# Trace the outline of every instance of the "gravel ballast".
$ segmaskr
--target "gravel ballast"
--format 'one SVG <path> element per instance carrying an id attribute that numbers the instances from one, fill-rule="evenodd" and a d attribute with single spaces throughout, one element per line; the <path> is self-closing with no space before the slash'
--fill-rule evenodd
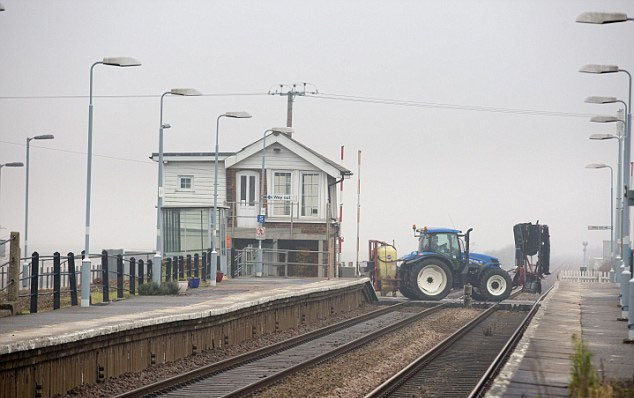
<path id="1" fill-rule="evenodd" d="M 396 332 L 391 333 L 368 345 L 314 367 L 299 372 L 256 394 L 257 397 L 271 398 L 284 397 L 362 397 L 418 357 L 475 317 L 482 310 L 459 308 L 449 308 L 432 314 Z"/>
<path id="2" fill-rule="evenodd" d="M 216 362 L 286 340 L 296 336 L 374 311 L 384 307 L 366 304 L 355 310 L 339 314 L 323 319 L 316 323 L 309 325 L 305 325 L 279 333 L 264 335 L 238 345 L 221 348 L 205 352 L 174 362 L 153 366 L 139 373 L 127 373 L 116 378 L 107 379 L 101 384 L 80 386 L 68 392 L 67 397 L 83 397 L 92 398 L 110 397 L 189 371 L 208 364 Z"/>

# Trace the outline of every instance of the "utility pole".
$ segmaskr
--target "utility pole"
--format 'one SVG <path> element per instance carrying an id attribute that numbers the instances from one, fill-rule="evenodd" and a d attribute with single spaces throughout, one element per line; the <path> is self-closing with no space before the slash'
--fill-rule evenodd
<path id="1" fill-rule="evenodd" d="M 268 94 L 271 95 L 287 96 L 287 122 L 286 127 L 292 127 L 293 107 L 295 96 L 304 96 L 307 94 L 318 94 L 318 90 L 314 85 L 304 82 L 299 83 L 285 84 L 276 85 L 269 90 Z M 312 91 L 307 89 L 312 87 Z"/>

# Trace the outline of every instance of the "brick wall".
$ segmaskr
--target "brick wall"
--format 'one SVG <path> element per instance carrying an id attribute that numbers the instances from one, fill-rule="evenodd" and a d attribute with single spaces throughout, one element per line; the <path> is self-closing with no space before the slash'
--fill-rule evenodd
<path id="1" fill-rule="evenodd" d="M 305 234 L 315 234 L 317 235 L 326 233 L 327 227 L 325 223 L 304 223 L 294 222 L 293 227 L 294 231 Z M 290 222 L 271 222 L 266 224 L 268 230 L 283 229 L 290 230 Z"/>

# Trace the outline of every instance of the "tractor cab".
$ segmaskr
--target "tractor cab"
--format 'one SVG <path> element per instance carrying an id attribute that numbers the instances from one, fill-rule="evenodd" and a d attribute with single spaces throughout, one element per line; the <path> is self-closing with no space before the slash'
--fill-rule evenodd
<path id="1" fill-rule="evenodd" d="M 463 259 L 464 257 L 464 235 L 460 235 L 461 231 L 457 230 L 436 228 L 437 229 L 424 229 L 420 232 L 418 252 L 423 255 L 440 255 L 448 259 L 451 263 L 451 268 L 458 271 L 462 269 L 464 265 Z"/>
<path id="2" fill-rule="evenodd" d="M 417 257 L 428 256 L 440 256 L 444 258 L 450 267 L 453 273 L 461 273 L 469 261 L 469 235 L 472 229 L 470 229 L 464 234 L 459 230 L 444 228 L 417 228 L 413 225 L 415 236 L 419 238 L 419 245 L 416 253 Z"/>

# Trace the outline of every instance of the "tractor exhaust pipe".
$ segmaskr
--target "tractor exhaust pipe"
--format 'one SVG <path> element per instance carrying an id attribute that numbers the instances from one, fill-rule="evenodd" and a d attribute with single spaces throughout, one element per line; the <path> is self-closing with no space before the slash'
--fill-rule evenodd
<path id="1" fill-rule="evenodd" d="M 474 228 L 469 228 L 466 232 L 464 236 L 465 236 L 465 262 L 466 266 L 465 269 L 468 268 L 469 263 L 470 241 L 470 233 L 473 229 Z"/>

